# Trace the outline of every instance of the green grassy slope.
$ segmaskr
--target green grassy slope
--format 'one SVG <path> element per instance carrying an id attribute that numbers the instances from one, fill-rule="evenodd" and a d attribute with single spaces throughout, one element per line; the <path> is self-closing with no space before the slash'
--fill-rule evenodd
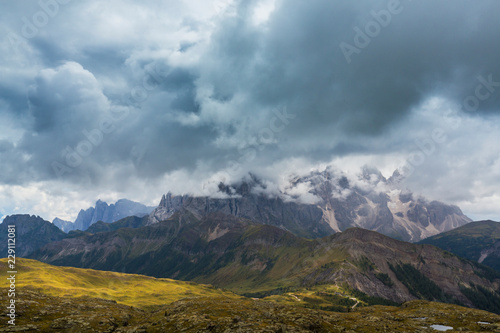
<path id="1" fill-rule="evenodd" d="M 336 285 L 342 287 L 345 294 L 349 290 L 357 290 L 374 298 L 368 303 L 375 304 L 380 297 L 398 304 L 421 297 L 431 301 L 455 302 L 490 310 L 482 301 L 473 302 L 463 292 L 474 293 L 474 298 L 481 299 L 475 286 L 481 286 L 499 300 L 500 279 L 475 263 L 457 257 L 432 246 L 418 245 L 395 240 L 372 231 L 355 228 L 325 238 L 312 240 L 301 238 L 274 226 L 257 224 L 251 221 L 224 214 L 211 214 L 198 219 L 188 212 L 154 225 L 135 229 L 125 228 L 113 231 L 84 235 L 49 244 L 37 253 L 33 258 L 61 266 L 75 266 L 121 272 L 127 272 L 211 284 L 217 287 L 226 288 L 237 294 L 260 298 L 323 285 Z M 322 308 L 340 305 L 345 301 L 327 294 L 306 295 L 304 303 Z"/>
<path id="2" fill-rule="evenodd" d="M 414 301 L 406 303 L 400 307 L 377 306 L 360 308 L 350 313 L 337 313 L 308 309 L 258 300 L 229 298 L 223 296 L 186 298 L 167 305 L 144 310 L 99 299 L 84 297 L 74 298 L 47 296 L 42 293 L 24 288 L 19 290 L 16 310 L 18 314 L 15 327 L 8 327 L 7 320 L 0 321 L 0 331 L 67 332 L 150 332 L 218 332 L 316 332 L 320 333 L 335 332 L 433 332 L 431 325 L 444 325 L 453 327 L 455 331 L 476 332 L 498 332 L 500 328 L 500 316 L 486 312 L 447 304 L 422 301 Z M 0 296 L 3 302 L 6 296 Z"/>
<path id="3" fill-rule="evenodd" d="M 85 296 L 96 297 L 115 301 L 122 304 L 143 308 L 148 306 L 168 304 L 186 297 L 201 296 L 213 297 L 223 295 L 227 297 L 239 297 L 231 293 L 220 290 L 208 285 L 201 285 L 191 282 L 185 282 L 168 279 L 160 279 L 146 276 L 68 267 L 53 266 L 29 259 L 17 258 L 16 263 L 17 274 L 16 279 L 16 288 L 27 287 L 37 290 L 47 295 L 70 297 L 78 297 Z M 5 280 L 7 276 L 7 259 L 0 259 L 0 279 Z"/>

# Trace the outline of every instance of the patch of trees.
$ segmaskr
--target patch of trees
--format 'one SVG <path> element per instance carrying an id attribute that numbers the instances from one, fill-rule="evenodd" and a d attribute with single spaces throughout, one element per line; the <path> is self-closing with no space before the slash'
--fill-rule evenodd
<path id="1" fill-rule="evenodd" d="M 495 293 L 481 286 L 472 284 L 470 289 L 462 285 L 460 287 L 461 292 L 473 303 L 475 307 L 484 310 L 498 314 L 500 314 L 500 297 Z"/>
<path id="2" fill-rule="evenodd" d="M 385 285 L 389 287 L 391 287 L 395 284 L 394 283 L 390 278 L 388 274 L 382 273 L 374 273 L 375 277 L 379 280 Z"/>
<path id="3" fill-rule="evenodd" d="M 388 263 L 389 267 L 395 274 L 398 280 L 402 282 L 408 289 L 411 294 L 418 298 L 433 301 L 438 301 L 450 303 L 454 302 L 454 298 L 447 294 L 431 280 L 424 275 L 410 264 L 399 264 L 394 266 Z"/>

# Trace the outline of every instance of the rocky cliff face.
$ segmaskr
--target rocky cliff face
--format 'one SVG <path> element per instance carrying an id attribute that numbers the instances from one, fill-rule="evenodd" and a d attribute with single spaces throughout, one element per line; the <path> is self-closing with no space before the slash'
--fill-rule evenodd
<path id="1" fill-rule="evenodd" d="M 314 238 L 321 237 L 333 233 L 329 225 L 322 221 L 322 212 L 320 208 L 314 205 L 306 205 L 294 202 L 285 202 L 282 198 L 278 197 L 271 198 L 264 195 L 254 194 L 250 192 L 250 186 L 245 183 L 238 187 L 236 196 L 225 199 L 212 198 L 208 197 L 174 196 L 170 193 L 164 196 L 159 206 L 150 215 L 149 224 L 153 224 L 163 220 L 167 219 L 177 211 L 182 208 L 187 210 L 196 216 L 201 217 L 211 213 L 219 212 L 224 214 L 247 219 L 263 224 L 273 225 L 292 232 L 299 236 Z"/>
<path id="2" fill-rule="evenodd" d="M 182 208 L 186 209 L 198 216 L 217 211 L 249 219 L 256 222 L 272 225 L 288 230 L 300 236 L 312 238 L 322 237 L 354 227 L 358 227 L 379 232 L 394 238 L 413 242 L 463 225 L 471 221 L 458 207 L 416 197 L 410 192 L 401 190 L 397 184 L 397 172 L 388 180 L 377 170 L 366 168 L 356 177 L 348 177 L 339 171 L 328 169 L 323 172 L 315 172 L 303 177 L 292 177 L 287 185 L 278 192 L 270 189 L 269 185 L 252 176 L 239 184 L 231 185 L 220 184 L 217 197 L 176 196 L 169 193 L 163 197 L 159 205 L 149 216 L 148 223 L 153 224 L 171 217 L 175 212 Z M 302 199 L 308 197 L 307 203 Z"/>
<path id="3" fill-rule="evenodd" d="M 412 242 L 418 241 L 424 238 L 459 227 L 472 221 L 457 207 L 436 201 L 429 201 L 424 198 L 415 197 L 411 192 L 400 189 L 394 179 L 398 177 L 396 172 L 388 181 L 377 169 L 365 168 L 357 178 L 349 178 L 332 170 L 327 170 L 322 173 L 314 173 L 308 176 L 295 180 L 294 185 L 307 182 L 312 188 L 311 192 L 321 198 L 318 205 L 324 212 L 322 219 L 336 232 L 345 230 L 351 227 L 358 227 L 379 232 L 394 238 Z"/>
<path id="4" fill-rule="evenodd" d="M 69 221 L 67 221 L 57 218 L 55 218 L 52 222 L 53 224 L 63 231 L 67 233 L 72 230 L 74 230 L 74 226 L 73 222 Z"/>
<path id="5" fill-rule="evenodd" d="M 145 206 L 145 205 L 125 199 L 121 199 L 114 204 L 109 205 L 105 202 L 98 200 L 95 205 L 95 207 L 91 207 L 86 210 L 81 209 L 74 224 L 65 224 L 58 221 L 53 221 L 57 226 L 61 226 L 63 231 L 68 232 L 72 230 L 80 230 L 85 231 L 93 224 L 99 221 L 110 223 L 114 222 L 129 216 L 133 216 L 142 217 L 149 214 L 155 208 Z"/>

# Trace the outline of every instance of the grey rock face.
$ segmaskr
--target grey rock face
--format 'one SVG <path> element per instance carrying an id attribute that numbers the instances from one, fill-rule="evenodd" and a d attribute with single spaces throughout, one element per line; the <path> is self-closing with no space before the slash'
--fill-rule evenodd
<path id="1" fill-rule="evenodd" d="M 72 230 L 80 230 L 85 231 L 93 224 L 99 221 L 110 223 L 114 222 L 126 217 L 131 216 L 144 217 L 153 211 L 154 207 L 149 207 L 142 204 L 125 199 L 121 199 L 114 204 L 109 205 L 105 202 L 98 200 L 95 205 L 95 207 L 91 207 L 86 210 L 81 209 L 74 223 L 69 224 L 59 219 L 54 220 L 54 224 L 61 228 L 63 231 L 68 232 Z"/>
<path id="2" fill-rule="evenodd" d="M 224 199 L 205 197 L 194 197 L 186 195 L 182 196 L 175 196 L 170 193 L 164 196 L 161 201 L 159 206 L 149 216 L 149 224 L 153 224 L 168 219 L 177 211 L 182 207 L 198 217 L 204 216 L 210 213 L 219 212 L 225 214 L 248 219 L 261 224 L 267 224 L 277 226 L 283 229 L 288 230 L 299 236 L 310 238 L 316 238 L 334 233 L 332 229 L 325 223 L 321 221 L 322 213 L 321 209 L 313 205 L 305 205 L 293 202 L 286 202 L 280 197 L 270 198 L 264 195 L 253 194 L 249 192 L 245 193 L 249 185 L 245 183 L 238 188 L 239 196 L 231 198 Z"/>
<path id="3" fill-rule="evenodd" d="M 321 173 L 313 173 L 306 177 L 296 180 L 297 183 L 311 183 L 312 192 L 320 198 L 318 205 L 324 212 L 323 219 L 336 232 L 343 231 L 351 227 L 358 227 L 375 231 L 400 240 L 415 242 L 430 236 L 459 227 L 472 221 L 457 207 L 436 201 L 429 201 L 424 198 L 415 198 L 412 193 L 398 188 L 398 184 L 394 179 L 398 178 L 397 172 L 388 180 L 376 169 L 365 168 L 357 179 L 349 179 L 337 171 L 333 170 L 326 170 Z"/>
<path id="4" fill-rule="evenodd" d="M 170 192 L 163 196 L 158 207 L 153 210 L 149 216 L 148 220 L 148 224 L 154 224 L 168 219 L 177 211 L 183 206 L 183 201 L 186 196 L 173 196 Z"/>
<path id="5" fill-rule="evenodd" d="M 435 201 L 429 201 L 423 198 L 414 198 L 414 194 L 397 188 L 397 172 L 388 180 L 376 169 L 365 168 L 357 178 L 349 178 L 339 171 L 328 169 L 323 172 L 314 172 L 306 176 L 293 178 L 287 188 L 278 194 L 267 191 L 266 186 L 255 177 L 235 185 L 220 184 L 218 197 L 175 196 L 170 193 L 163 196 L 159 206 L 149 215 L 148 224 L 154 224 L 169 218 L 182 207 L 199 217 L 212 212 L 219 212 L 249 219 L 258 223 L 273 225 L 292 232 L 299 236 L 310 238 L 322 237 L 354 227 L 358 227 L 375 231 L 400 240 L 415 242 L 430 236 L 459 227 L 471 221 L 458 207 Z M 297 193 L 303 188 L 307 188 L 307 194 L 316 198 L 316 203 L 303 203 Z"/>
<path id="6" fill-rule="evenodd" d="M 52 222 L 53 224 L 66 233 L 72 230 L 73 230 L 74 225 L 73 222 L 69 221 L 67 221 L 57 218 L 55 218 Z"/>

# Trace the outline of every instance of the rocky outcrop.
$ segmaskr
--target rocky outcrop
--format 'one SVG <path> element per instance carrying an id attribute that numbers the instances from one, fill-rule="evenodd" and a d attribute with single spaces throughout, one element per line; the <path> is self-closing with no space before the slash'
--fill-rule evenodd
<path id="1" fill-rule="evenodd" d="M 12 215 L 6 217 L 0 226 L 0 257 L 7 257 L 8 239 L 8 226 L 15 225 L 15 253 L 17 257 L 24 257 L 41 247 L 51 242 L 60 240 L 66 237 L 65 233 L 51 223 L 42 219 L 41 217 L 32 215 Z"/>
<path id="2" fill-rule="evenodd" d="M 162 198 L 158 206 L 149 214 L 148 221 L 149 225 L 157 223 L 168 219 L 178 210 L 183 207 L 183 200 L 188 196 L 173 196 L 170 192 L 167 194 L 162 196 Z"/>
<path id="3" fill-rule="evenodd" d="M 125 199 L 121 199 L 114 204 L 109 205 L 105 202 L 98 200 L 95 205 L 95 207 L 91 207 L 85 210 L 82 209 L 79 213 L 76 220 L 73 224 L 64 223 L 59 219 L 54 220 L 54 224 L 61 227 L 63 231 L 68 232 L 72 230 L 79 230 L 86 231 L 90 226 L 99 221 L 110 223 L 114 222 L 129 216 L 133 216 L 142 217 L 147 215 L 153 211 L 154 207 L 149 207 L 142 204 Z"/>
<path id="4" fill-rule="evenodd" d="M 322 221 L 322 212 L 320 208 L 314 205 L 306 205 L 294 202 L 286 202 L 280 197 L 269 197 L 263 194 L 254 194 L 249 191 L 250 185 L 244 183 L 239 186 L 234 196 L 222 199 L 209 197 L 175 196 L 170 193 L 164 196 L 161 201 L 159 206 L 150 214 L 148 224 L 154 224 L 171 217 L 174 213 L 182 208 L 190 212 L 200 218 L 205 215 L 217 212 L 228 215 L 251 220 L 257 223 L 273 225 L 289 231 L 299 236 L 314 238 L 325 236 L 334 233 L 329 225 Z"/>
<path id="5" fill-rule="evenodd" d="M 72 230 L 73 230 L 74 226 L 73 222 L 69 221 L 67 221 L 57 218 L 55 218 L 52 222 L 53 224 L 63 231 L 67 233 Z"/>

